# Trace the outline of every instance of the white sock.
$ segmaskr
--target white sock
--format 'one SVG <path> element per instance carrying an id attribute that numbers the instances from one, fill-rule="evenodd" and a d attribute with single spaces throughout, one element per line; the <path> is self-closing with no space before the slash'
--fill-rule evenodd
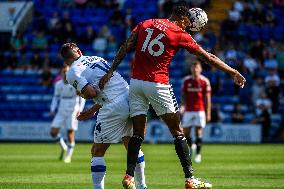
<path id="1" fill-rule="evenodd" d="M 75 144 L 76 143 L 70 143 L 68 146 L 66 158 L 67 156 L 69 158 L 70 156 L 70 159 L 72 155 L 74 150 Z"/>
<path id="2" fill-rule="evenodd" d="M 135 181 L 137 189 L 140 189 L 142 187 L 146 187 L 145 177 L 144 173 L 145 165 L 144 157 L 144 153 L 140 150 L 138 155 L 137 164 L 135 170 Z"/>
<path id="3" fill-rule="evenodd" d="M 106 164 L 104 158 L 105 157 L 93 157 L 91 160 L 91 173 L 94 189 L 104 189 L 104 179 L 106 172 Z"/>
<path id="4" fill-rule="evenodd" d="M 61 134 L 59 133 L 56 138 L 56 139 L 59 143 L 62 150 L 67 150 L 67 146 Z"/>

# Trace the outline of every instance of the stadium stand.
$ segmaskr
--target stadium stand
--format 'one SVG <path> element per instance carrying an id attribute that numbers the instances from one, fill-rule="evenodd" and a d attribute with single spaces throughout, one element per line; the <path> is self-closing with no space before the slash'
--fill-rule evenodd
<path id="1" fill-rule="evenodd" d="M 93 1 L 89 0 L 86 5 L 76 5 L 73 1 L 41 0 L 34 0 L 34 16 L 32 22 L 23 34 L 11 37 L 11 44 L 0 51 L 0 112 L 0 120 L 16 120 L 49 121 L 48 112 L 53 90 L 53 86 L 46 86 L 42 84 L 42 71 L 44 67 L 48 67 L 54 80 L 58 74 L 58 68 L 62 65 L 62 61 L 58 54 L 60 44 L 66 41 L 76 41 L 85 54 L 101 56 L 110 61 L 112 60 L 118 47 L 128 35 L 133 27 L 139 22 L 146 19 L 166 15 L 164 11 L 164 1 L 150 0 Z M 254 94 L 259 94 L 255 86 L 257 77 L 262 78 L 261 84 L 272 102 L 278 104 L 272 111 L 272 135 L 278 130 L 282 119 L 281 113 L 284 109 L 283 93 L 284 65 L 284 49 L 283 45 L 284 35 L 284 5 L 271 1 L 238 1 L 230 1 L 232 8 L 227 10 L 228 16 L 224 18 L 213 19 L 214 14 L 210 14 L 208 28 L 204 33 L 192 34 L 202 46 L 217 54 L 230 65 L 240 70 L 247 77 L 247 85 L 241 90 L 235 87 L 228 76 L 205 65 L 203 74 L 210 79 L 213 87 L 213 103 L 220 103 L 220 111 L 224 113 L 224 122 L 230 123 L 234 104 L 241 103 L 241 112 L 245 115 L 243 123 L 250 123 L 255 117 L 255 101 Z M 178 102 L 180 98 L 180 88 L 182 79 L 188 72 L 188 62 L 192 57 L 182 50 L 175 58 L 171 67 L 171 80 Z M 129 81 L 130 73 L 129 68 L 134 55 L 129 54 L 117 70 Z M 203 5 L 209 11 L 214 7 L 213 2 L 205 1 Z M 216 30 L 216 26 L 211 32 L 210 20 L 217 21 L 220 28 Z M 276 79 L 276 85 L 271 86 L 272 79 Z M 274 98 L 279 98 L 277 103 Z M 226 7 L 231 7 L 226 3 Z"/>

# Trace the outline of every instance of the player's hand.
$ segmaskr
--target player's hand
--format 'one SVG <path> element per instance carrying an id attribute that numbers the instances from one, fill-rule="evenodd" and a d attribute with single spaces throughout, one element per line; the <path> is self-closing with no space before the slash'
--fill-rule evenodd
<path id="1" fill-rule="evenodd" d="M 185 110 L 185 106 L 183 105 L 181 105 L 180 108 L 180 113 L 181 115 L 184 114 Z"/>
<path id="2" fill-rule="evenodd" d="M 238 85 L 242 88 L 243 88 L 246 81 L 246 79 L 237 71 L 236 73 L 232 75 L 232 76 L 234 83 Z"/>
<path id="3" fill-rule="evenodd" d="M 100 90 L 103 90 L 105 86 L 105 84 L 109 81 L 112 76 L 113 73 L 111 72 L 109 72 L 103 76 L 100 80 L 99 82 L 99 86 Z"/>
<path id="4" fill-rule="evenodd" d="M 77 116 L 77 120 L 81 121 L 86 120 L 90 118 L 94 115 L 91 111 L 84 111 L 86 112 L 82 112 L 78 115 Z"/>
<path id="5" fill-rule="evenodd" d="M 82 113 L 78 111 L 76 114 L 76 118 L 77 117 Z"/>
<path id="6" fill-rule="evenodd" d="M 207 114 L 206 115 L 206 122 L 210 122 L 211 120 L 211 113 Z"/>
<path id="7" fill-rule="evenodd" d="M 49 116 L 52 117 L 54 117 L 55 113 L 56 112 L 49 112 Z"/>
<path id="8" fill-rule="evenodd" d="M 81 113 L 77 116 L 77 120 L 81 121 L 91 118 L 102 106 L 98 104 L 93 105 L 90 109 L 89 109 L 83 112 L 79 112 Z"/>

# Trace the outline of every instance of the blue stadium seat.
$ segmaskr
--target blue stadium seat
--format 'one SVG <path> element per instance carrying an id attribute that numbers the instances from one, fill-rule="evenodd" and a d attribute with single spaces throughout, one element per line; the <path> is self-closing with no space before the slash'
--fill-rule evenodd
<path id="1" fill-rule="evenodd" d="M 279 41 L 284 39 L 284 26 L 279 26 L 275 27 L 275 28 L 273 32 L 273 36 L 275 40 Z"/>
<path id="2" fill-rule="evenodd" d="M 259 34 L 261 34 L 261 38 L 264 40 L 268 40 L 272 38 L 273 34 L 273 29 L 275 28 L 273 28 L 268 25 L 264 25 L 261 29 L 261 33 Z"/>
<path id="3" fill-rule="evenodd" d="M 251 25 L 250 28 L 249 36 L 251 40 L 255 40 L 260 39 L 261 29 L 259 26 L 255 25 Z"/>

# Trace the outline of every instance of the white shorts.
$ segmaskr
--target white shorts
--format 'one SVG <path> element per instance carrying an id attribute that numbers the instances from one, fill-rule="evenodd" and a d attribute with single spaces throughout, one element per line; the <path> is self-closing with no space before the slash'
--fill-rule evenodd
<path id="1" fill-rule="evenodd" d="M 117 143 L 122 140 L 120 139 L 126 136 L 132 136 L 133 131 L 132 129 L 132 125 L 129 116 L 129 110 L 128 93 L 126 96 L 122 96 L 115 99 L 109 103 L 105 104 L 99 111 L 97 118 L 97 121 L 94 130 L 94 142 L 97 143 Z"/>
<path id="2" fill-rule="evenodd" d="M 150 82 L 141 80 L 131 79 L 130 84 L 130 92 L 129 96 L 130 100 L 130 116 L 133 117 L 139 115 L 147 115 L 149 104 L 150 103 L 158 116 L 163 115 L 167 113 L 175 113 L 179 111 L 178 105 L 172 89 L 171 85 L 167 85 L 158 83 Z"/>
<path id="3" fill-rule="evenodd" d="M 200 111 L 196 112 L 186 112 L 183 114 L 182 121 L 182 127 L 185 128 L 191 127 L 194 126 L 200 127 L 200 125 L 203 129 L 206 125 L 206 118 L 205 111 Z"/>
<path id="4" fill-rule="evenodd" d="M 78 111 L 68 112 L 70 111 L 63 112 L 65 111 L 59 111 L 55 116 L 52 122 L 51 127 L 54 128 L 62 128 L 64 127 L 68 129 L 74 129 L 72 130 L 76 131 L 78 127 L 78 121 L 76 117 L 76 115 Z"/>

